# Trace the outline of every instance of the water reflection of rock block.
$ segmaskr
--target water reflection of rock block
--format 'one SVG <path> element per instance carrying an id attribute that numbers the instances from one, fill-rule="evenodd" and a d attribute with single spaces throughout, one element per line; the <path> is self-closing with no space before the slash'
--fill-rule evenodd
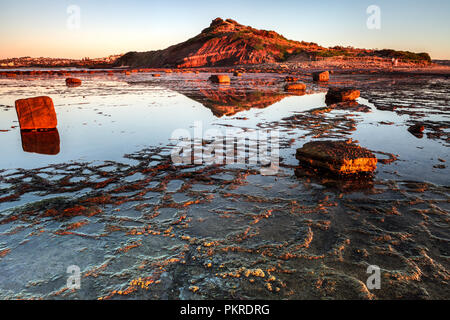
<path id="1" fill-rule="evenodd" d="M 23 151 L 33 153 L 48 155 L 57 155 L 60 151 L 60 140 L 59 133 L 57 129 L 46 131 L 21 131 L 21 135 Z"/>
<path id="2" fill-rule="evenodd" d="M 52 99 L 50 97 L 43 96 L 39 97 L 16 100 L 15 105 L 20 125 L 21 130 L 51 129 L 57 128 L 57 118 Z"/>
<path id="3" fill-rule="evenodd" d="M 372 189 L 374 186 L 373 175 L 356 175 L 338 176 L 334 174 L 327 171 L 320 171 L 316 168 L 308 166 L 301 166 L 301 165 L 295 169 L 295 174 L 297 178 L 302 179 L 308 179 L 313 182 L 322 185 L 327 188 L 337 189 L 341 192 L 348 193 Z"/>

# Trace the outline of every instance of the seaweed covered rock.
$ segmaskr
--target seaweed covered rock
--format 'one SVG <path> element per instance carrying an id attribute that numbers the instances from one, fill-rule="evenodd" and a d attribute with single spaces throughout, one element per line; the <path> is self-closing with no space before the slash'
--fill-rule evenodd
<path id="1" fill-rule="evenodd" d="M 307 143 L 301 148 L 297 150 L 296 158 L 303 164 L 309 166 L 320 169 L 324 169 L 330 171 L 335 174 L 342 175 L 348 175 L 362 173 L 370 173 L 376 170 L 377 164 L 377 159 L 372 152 L 355 144 L 342 141 L 316 141 Z"/>

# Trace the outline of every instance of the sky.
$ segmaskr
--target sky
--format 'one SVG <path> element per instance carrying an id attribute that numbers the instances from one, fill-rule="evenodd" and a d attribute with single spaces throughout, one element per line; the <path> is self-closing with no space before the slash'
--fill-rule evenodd
<path id="1" fill-rule="evenodd" d="M 94 58 L 134 51 L 147 51 L 164 48 L 184 41 L 200 33 L 216 17 L 229 18 L 258 29 L 273 30 L 292 40 L 314 42 L 326 47 L 338 45 L 377 49 L 387 48 L 430 53 L 433 59 L 450 59 L 450 1 L 446 0 L 369 0 L 323 0 L 319 1 L 289 0 L 228 0 L 224 1 L 204 0 L 142 0 L 0 0 L 0 58 L 29 56 L 36 57 Z M 366 24 L 369 17 L 367 9 L 371 4 L 380 7 L 380 29 L 369 29 Z M 75 11 L 67 11 L 74 6 L 79 9 L 79 20 Z"/>

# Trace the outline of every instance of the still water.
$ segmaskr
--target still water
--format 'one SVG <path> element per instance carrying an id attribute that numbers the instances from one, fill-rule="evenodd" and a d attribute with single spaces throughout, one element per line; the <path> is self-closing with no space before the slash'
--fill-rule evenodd
<path id="1" fill-rule="evenodd" d="M 0 297 L 5 298 L 72 298 L 230 299 L 403 298 L 448 298 L 449 212 L 449 104 L 450 82 L 446 79 L 390 79 L 365 76 L 336 76 L 335 84 L 348 83 L 360 87 L 362 94 L 356 106 L 328 110 L 325 101 L 326 86 L 309 83 L 306 95 L 293 95 L 283 91 L 283 75 L 265 74 L 247 74 L 225 86 L 212 85 L 207 81 L 209 74 L 169 74 L 157 79 L 146 73 L 128 75 L 82 75 L 82 87 L 66 88 L 63 76 L 23 76 L 16 79 L 0 79 Z M 278 131 L 280 135 L 280 164 L 276 176 L 261 176 L 260 165 L 173 165 L 170 154 L 176 141 L 170 139 L 175 130 L 182 129 L 194 133 L 195 123 L 201 123 L 203 132 L 213 128 L 232 135 L 242 135 L 254 129 Z M 353 140 L 376 153 L 380 160 L 395 156 L 396 161 L 379 164 L 371 181 L 351 181 L 299 174 L 295 153 L 305 142 L 320 140 Z M 58 131 L 29 136 L 20 132 L 14 107 L 15 99 L 45 95 L 53 99 L 58 118 Z M 383 287 L 378 291 L 369 291 L 365 285 L 368 265 L 379 265 L 382 271 Z M 67 269 L 71 265 L 79 266 L 82 275 L 81 289 L 73 291 L 66 289 Z M 406 129 L 416 121 L 427 123 L 425 135 L 420 139 Z M 389 110 L 384 107 L 394 105 L 400 108 Z"/>

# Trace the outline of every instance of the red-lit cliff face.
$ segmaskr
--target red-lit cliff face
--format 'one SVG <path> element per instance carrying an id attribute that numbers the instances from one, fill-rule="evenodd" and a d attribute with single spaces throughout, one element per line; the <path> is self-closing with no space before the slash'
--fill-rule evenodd
<path id="1" fill-rule="evenodd" d="M 225 66 L 251 64 L 270 63 L 283 61 L 292 55 L 320 50 L 319 46 L 313 44 L 288 40 L 274 31 L 258 30 L 248 26 L 244 26 L 231 19 L 223 20 L 219 18 L 213 20 L 210 26 L 202 31 L 199 35 L 184 42 L 170 47 L 164 50 L 145 52 L 129 52 L 115 62 L 117 66 L 125 66 L 136 67 L 140 66 L 153 67 L 178 67 L 182 68 L 191 67 L 216 66 Z"/>

